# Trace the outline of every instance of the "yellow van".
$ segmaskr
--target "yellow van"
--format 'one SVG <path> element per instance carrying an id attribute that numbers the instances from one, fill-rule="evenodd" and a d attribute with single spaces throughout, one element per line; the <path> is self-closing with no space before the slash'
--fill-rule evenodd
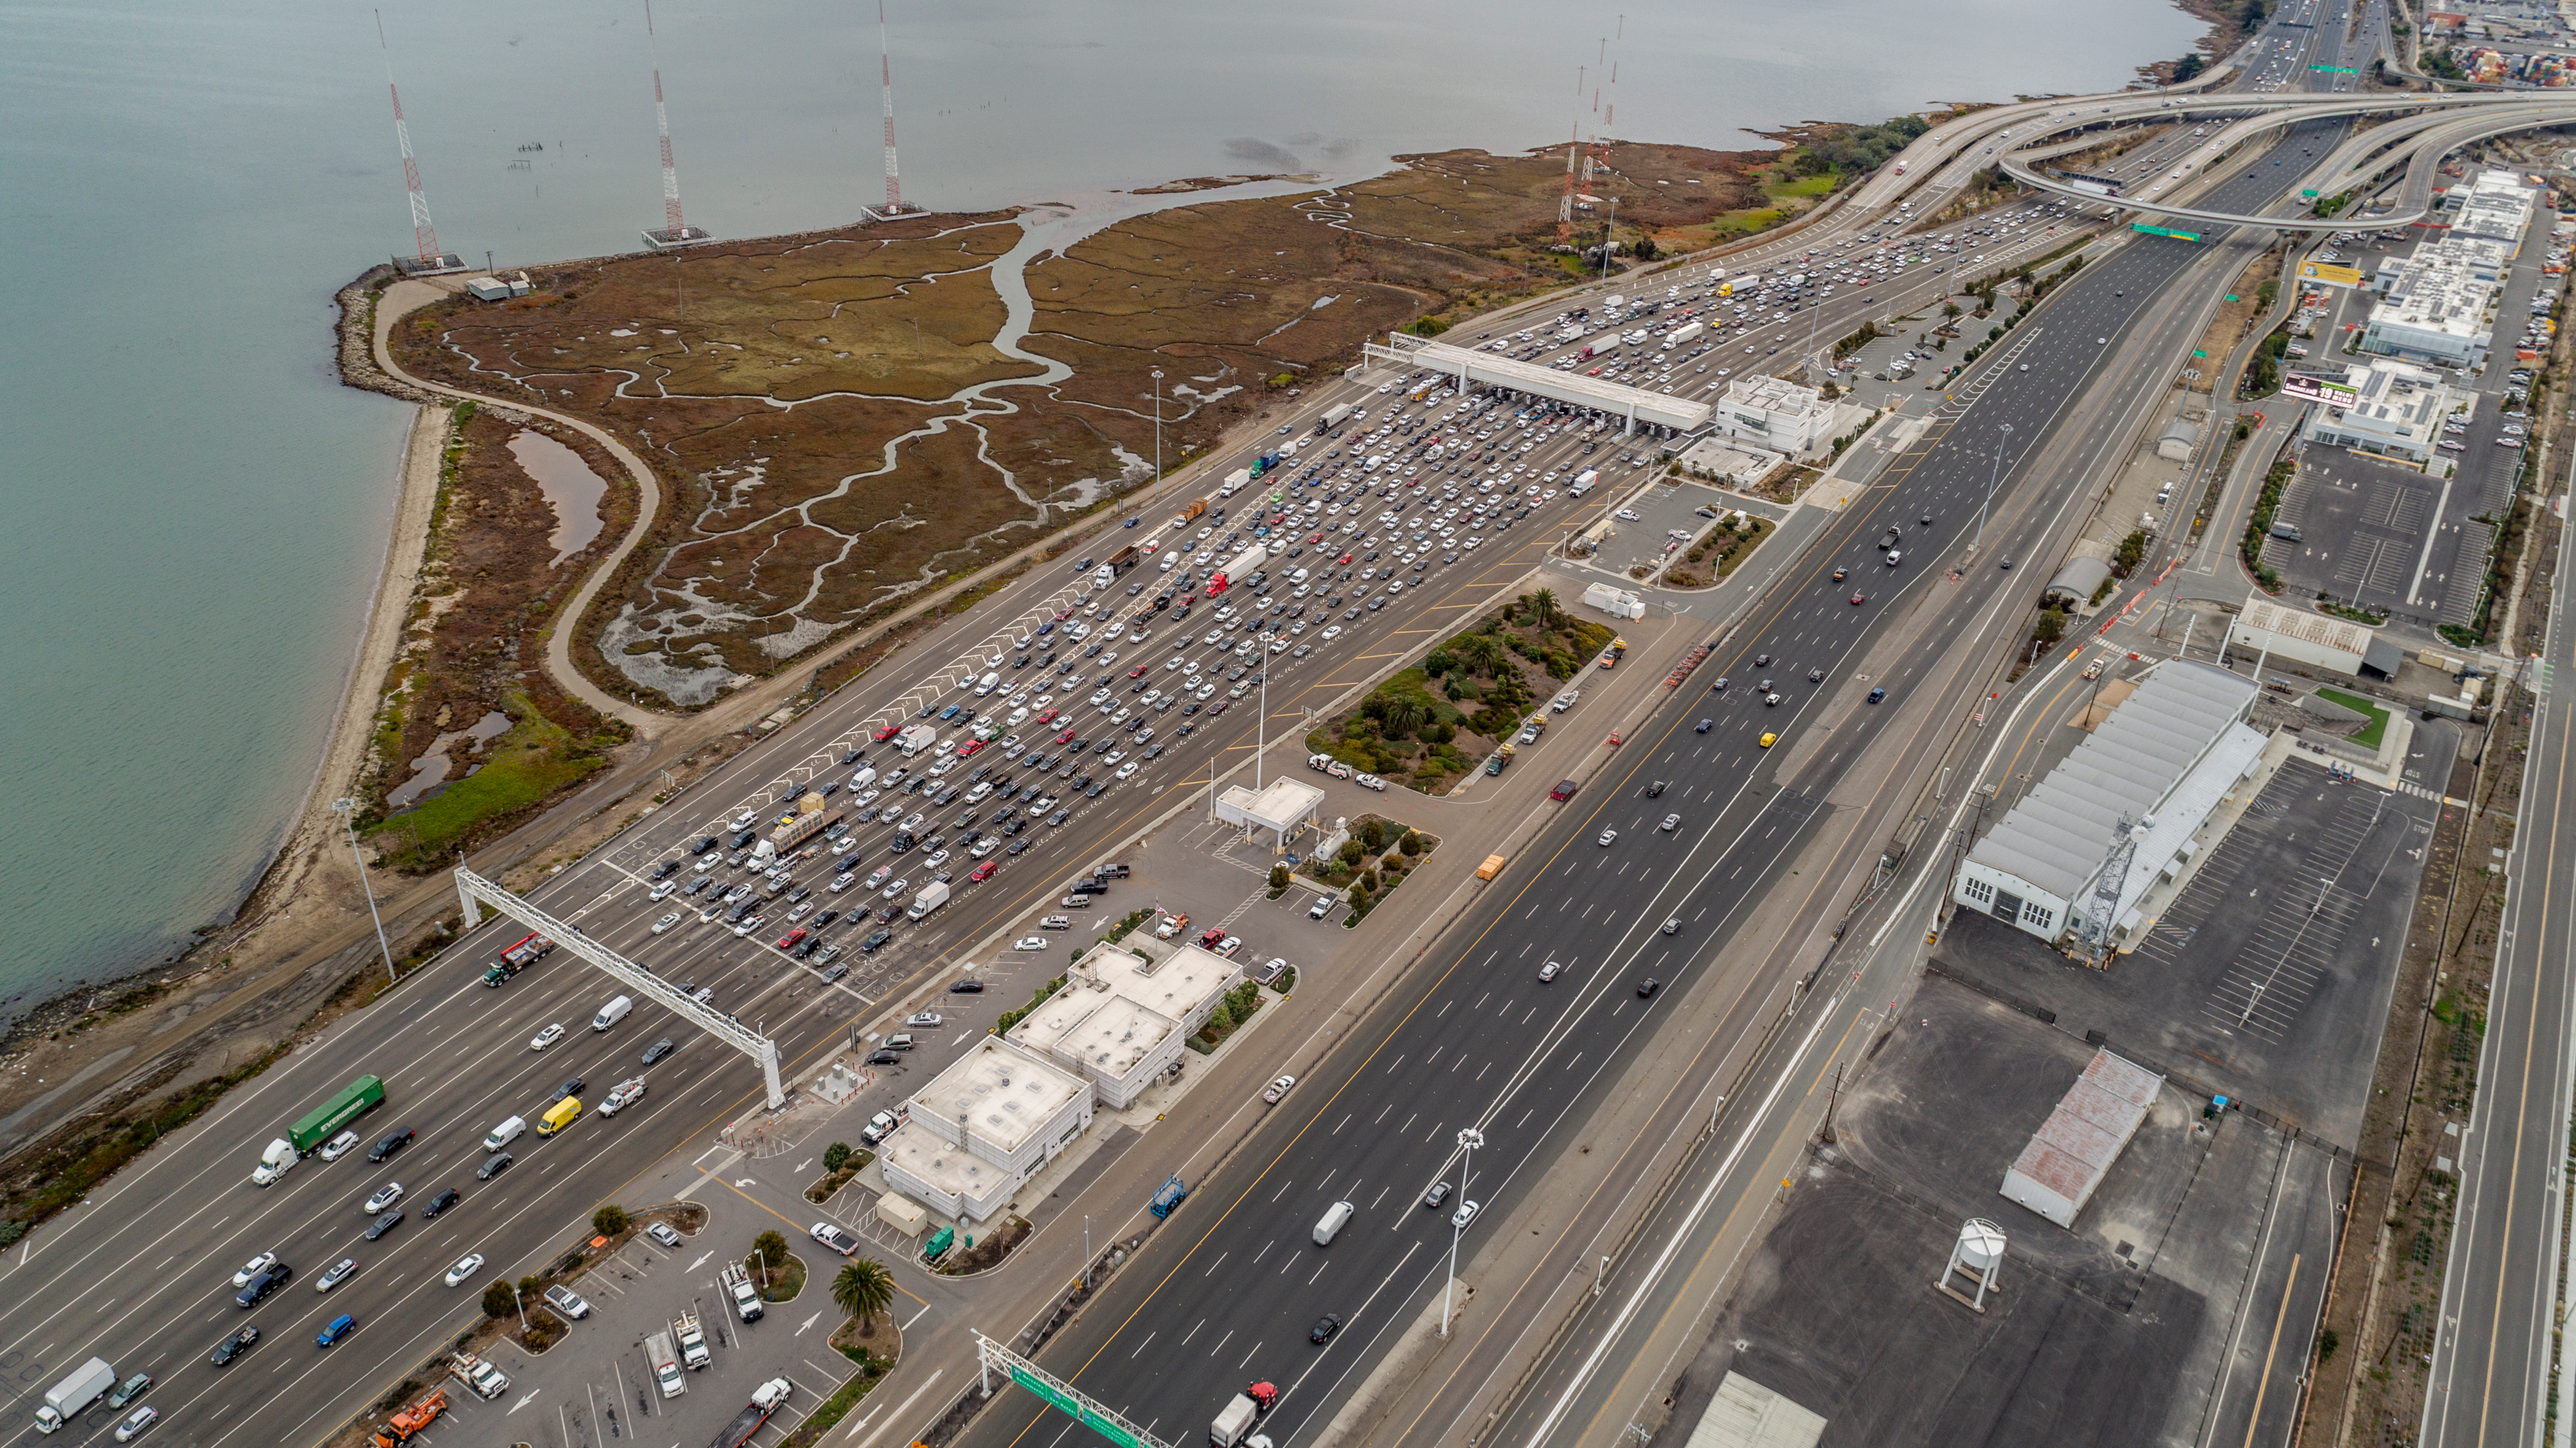
<path id="1" fill-rule="evenodd" d="M 566 1096 L 540 1118 L 537 1128 L 539 1137 L 548 1137 L 558 1132 L 579 1118 L 583 1111 L 583 1104 L 578 1097 Z"/>

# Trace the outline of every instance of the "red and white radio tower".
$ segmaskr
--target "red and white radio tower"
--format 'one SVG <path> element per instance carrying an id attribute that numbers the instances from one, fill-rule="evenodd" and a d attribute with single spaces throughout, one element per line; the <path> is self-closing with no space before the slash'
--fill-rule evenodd
<path id="1" fill-rule="evenodd" d="M 891 84 L 890 63 L 883 0 L 879 0 L 880 16 L 881 67 L 886 195 L 886 210 L 889 215 L 900 214 L 905 210 L 901 199 L 894 124 L 894 107 Z"/>
<path id="2" fill-rule="evenodd" d="M 667 226 L 660 230 L 646 230 L 643 235 L 648 244 L 658 248 L 680 246 L 710 239 L 710 233 L 685 225 L 679 193 L 653 24 L 650 0 L 646 0 L 648 31 L 648 54 L 651 58 L 654 81 L 655 105 Z"/>
<path id="3" fill-rule="evenodd" d="M 415 228 L 416 260 L 402 264 L 405 271 L 432 272 L 461 268 L 461 259 L 444 254 L 440 250 L 390 65 L 390 56 L 379 9 L 376 13 L 381 50 L 384 55 L 397 135 L 407 187 L 410 209 Z"/>

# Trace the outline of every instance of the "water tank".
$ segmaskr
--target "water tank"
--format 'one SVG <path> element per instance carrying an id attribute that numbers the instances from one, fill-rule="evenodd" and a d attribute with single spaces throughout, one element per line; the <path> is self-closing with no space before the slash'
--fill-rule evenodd
<path id="1" fill-rule="evenodd" d="M 1961 1227 L 1955 1252 L 1957 1262 L 1974 1270 L 1981 1276 L 1990 1276 L 2005 1254 L 2006 1236 L 1997 1225 L 1986 1219 L 1970 1219 Z"/>

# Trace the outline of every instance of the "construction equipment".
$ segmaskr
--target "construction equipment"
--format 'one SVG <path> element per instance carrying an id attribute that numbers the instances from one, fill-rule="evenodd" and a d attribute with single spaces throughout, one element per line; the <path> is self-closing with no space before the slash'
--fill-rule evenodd
<path id="1" fill-rule="evenodd" d="M 449 1401 L 443 1389 L 436 1389 L 392 1416 L 388 1423 L 373 1434 L 376 1448 L 397 1448 L 425 1429 L 445 1408 Z"/>

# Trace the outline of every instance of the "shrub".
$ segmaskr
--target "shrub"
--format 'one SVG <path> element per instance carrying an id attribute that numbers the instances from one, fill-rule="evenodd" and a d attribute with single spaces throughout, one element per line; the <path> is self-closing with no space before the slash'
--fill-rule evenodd
<path id="1" fill-rule="evenodd" d="M 1359 838 L 1369 851 L 1374 851 L 1382 848 L 1385 842 L 1385 826 L 1383 821 L 1373 818 L 1363 822 L 1359 834 Z"/>
<path id="2" fill-rule="evenodd" d="M 623 1207 L 613 1203 L 601 1206 L 594 1214 L 591 1222 L 599 1236 L 613 1237 L 624 1231 L 629 1224 L 629 1215 Z"/>
<path id="3" fill-rule="evenodd" d="M 846 1164 L 853 1150 L 847 1143 L 836 1141 L 827 1146 L 822 1158 L 822 1163 L 828 1173 L 837 1173 Z"/>
<path id="4" fill-rule="evenodd" d="M 1405 856 L 1417 856 L 1422 852 L 1423 846 L 1422 837 L 1418 831 L 1408 829 L 1399 844 L 1399 848 Z"/>
<path id="5" fill-rule="evenodd" d="M 506 1318 L 515 1315 L 516 1300 L 510 1284 L 505 1280 L 496 1279 L 485 1286 L 481 1307 L 488 1318 Z"/>
<path id="6" fill-rule="evenodd" d="M 1274 890 L 1284 890 L 1291 882 L 1291 873 L 1287 864 L 1281 863 L 1273 866 L 1269 874 L 1269 887 Z"/>
<path id="7" fill-rule="evenodd" d="M 788 1253 L 788 1245 L 783 1235 L 773 1228 L 762 1232 L 755 1238 L 754 1247 L 764 1266 L 773 1270 L 783 1263 Z"/>

